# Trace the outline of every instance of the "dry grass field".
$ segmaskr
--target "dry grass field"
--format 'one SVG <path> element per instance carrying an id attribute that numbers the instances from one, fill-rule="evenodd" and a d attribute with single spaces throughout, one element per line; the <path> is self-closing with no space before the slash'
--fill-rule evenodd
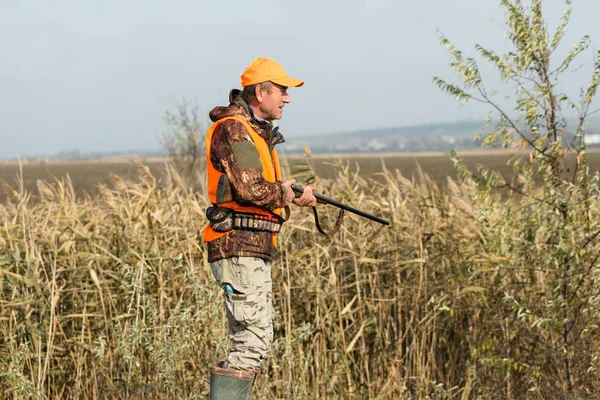
<path id="1" fill-rule="evenodd" d="M 440 185 L 444 187 L 448 176 L 456 178 L 456 171 L 448 154 L 442 153 L 385 153 L 379 154 L 367 153 L 359 154 L 314 155 L 312 157 L 317 175 L 326 179 L 334 177 L 338 170 L 332 166 L 347 164 L 352 172 L 359 168 L 361 177 L 381 180 L 380 175 L 383 163 L 391 171 L 399 170 L 403 176 L 412 177 L 419 167 Z M 129 159 L 102 161 L 97 160 L 41 163 L 27 163 L 22 165 L 24 189 L 36 195 L 36 182 L 41 179 L 50 182 L 69 176 L 77 195 L 97 193 L 97 184 L 105 184 L 111 181 L 112 174 L 118 175 L 126 180 L 136 177 L 138 169 L 135 163 Z M 511 175 L 511 168 L 506 164 L 511 154 L 505 151 L 473 151 L 458 153 L 470 168 L 480 164 L 493 168 L 506 177 Z M 0 178 L 14 187 L 17 186 L 17 179 L 21 167 L 15 162 L 0 163 Z M 144 159 L 140 158 L 134 161 L 148 166 L 152 174 L 158 178 L 164 175 L 166 159 L 154 158 Z M 600 170 L 600 149 L 591 149 L 589 160 L 591 172 Z M 305 156 L 294 155 L 286 157 L 293 173 L 305 163 Z M 0 199 L 4 199 L 4 193 L 0 193 Z"/>
<path id="2" fill-rule="evenodd" d="M 132 160 L 123 159 L 105 162 L 97 160 L 41 163 L 26 163 L 21 166 L 15 162 L 0 163 L 0 178 L 13 187 L 19 187 L 18 179 L 22 167 L 23 186 L 26 191 L 36 194 L 35 190 L 37 181 L 55 182 L 64 178 L 68 175 L 77 194 L 82 195 L 86 193 L 93 195 L 97 192 L 99 184 L 108 184 L 111 180 L 111 176 L 115 174 L 127 180 L 137 177 L 138 168 Z M 149 167 L 152 174 L 158 177 L 164 173 L 164 160 L 150 159 L 137 159 L 136 162 L 141 163 Z M 0 195 L 3 200 L 5 195 L 3 191 Z"/>
<path id="3" fill-rule="evenodd" d="M 456 172 L 447 154 L 377 155 L 313 156 L 317 174 L 329 180 L 317 182 L 322 193 L 389 220 L 387 228 L 349 214 L 338 234 L 326 238 L 315 232 L 312 212 L 296 208 L 281 234 L 273 263 L 274 343 L 254 392 L 256 399 L 438 399 L 545 399 L 592 400 L 600 390 L 600 239 L 600 224 L 594 215 L 600 215 L 600 194 L 595 183 L 570 187 L 567 214 L 559 213 L 551 201 L 544 201 L 544 187 L 532 188 L 532 195 L 500 197 L 472 183 L 448 181 Z M 221 290 L 215 285 L 201 238 L 208 203 L 202 182 L 196 190 L 173 169 L 164 169 L 162 160 L 138 160 L 149 168 L 126 161 L 23 165 L 23 191 L 14 184 L 19 165 L 2 164 L 1 176 L 10 186 L 0 206 L 0 399 L 77 399 L 81 398 L 148 399 L 207 399 L 209 371 L 228 351 Z M 479 162 L 506 172 L 507 155 L 491 152 L 462 155 L 470 167 Z M 74 196 L 68 183 L 37 184 L 37 179 L 63 178 L 68 173 L 75 192 L 91 196 Z M 329 227 L 336 214 L 331 207 L 320 207 L 321 220 Z M 295 175 L 302 181 L 302 157 L 288 157 Z M 418 164 L 441 185 L 423 177 L 410 178 Z M 359 174 L 330 165 L 339 160 L 360 169 Z M 590 157 L 593 170 L 600 166 L 598 153 Z M 390 173 L 380 175 L 382 158 Z"/>

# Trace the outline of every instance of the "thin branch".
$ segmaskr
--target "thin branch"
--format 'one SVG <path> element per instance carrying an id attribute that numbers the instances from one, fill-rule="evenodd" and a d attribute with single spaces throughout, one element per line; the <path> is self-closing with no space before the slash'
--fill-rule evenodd
<path id="1" fill-rule="evenodd" d="M 540 203 L 546 204 L 553 207 L 555 206 L 553 203 L 549 202 L 544 199 L 540 199 L 525 192 L 515 187 L 508 183 L 504 183 L 506 184 L 499 186 L 495 186 L 492 188 L 499 189 L 507 188 L 509 189 L 518 194 L 519 194 L 524 197 L 528 197 Z"/>
<path id="2" fill-rule="evenodd" d="M 514 78 L 511 78 L 530 98 L 534 100 L 537 105 L 541 108 L 542 108 L 546 107 L 541 103 L 540 102 L 536 96 L 534 96 L 530 93 L 528 89 L 524 87 L 522 83 L 518 80 Z"/>
<path id="3" fill-rule="evenodd" d="M 533 78 L 523 75 L 519 74 L 515 74 L 518 78 L 532 82 L 539 90 L 543 90 L 543 88 L 538 81 L 537 81 Z M 514 78 L 510 78 L 514 80 L 516 79 Z"/>
<path id="4" fill-rule="evenodd" d="M 589 277 L 592 270 L 596 265 L 596 263 L 600 257 L 600 254 L 597 254 L 590 264 L 589 262 L 589 264 L 585 274 L 584 273 L 577 286 L 573 294 L 573 295 L 569 301 L 570 302 L 574 299 L 577 294 L 580 293 L 581 285 L 585 282 L 587 282 L 586 289 L 588 290 L 584 290 L 583 293 L 588 293 L 589 289 L 589 287 L 594 285 L 594 281 L 595 280 L 587 278 Z"/>
<path id="5" fill-rule="evenodd" d="M 577 156 L 581 155 L 582 152 L 585 146 L 585 140 L 583 136 L 580 136 L 580 134 L 583 135 L 583 124 L 588 115 L 587 111 L 580 113 L 578 126 L 574 137 L 569 145 L 569 149 L 571 147 L 577 151 Z M 579 170 L 579 163 L 577 158 L 576 161 L 573 173 L 572 182 L 574 184 L 576 180 L 577 174 Z M 580 138 L 580 143 L 576 148 L 574 144 L 577 138 Z"/>
<path id="6" fill-rule="evenodd" d="M 484 93 L 481 93 L 484 98 L 488 104 L 495 108 L 509 123 L 514 130 L 518 133 L 520 137 L 524 140 L 534 149 L 539 153 L 547 157 L 545 153 L 546 149 L 540 149 L 534 144 L 532 140 L 526 137 L 507 114 L 495 103 L 488 98 Z"/>

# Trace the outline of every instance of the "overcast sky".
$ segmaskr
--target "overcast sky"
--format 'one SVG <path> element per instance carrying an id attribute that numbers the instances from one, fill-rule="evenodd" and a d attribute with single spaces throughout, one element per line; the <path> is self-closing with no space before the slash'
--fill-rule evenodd
<path id="1" fill-rule="evenodd" d="M 84 152 L 159 148 L 158 137 L 165 128 L 162 118 L 166 109 L 174 109 L 183 98 L 195 102 L 204 115 L 215 105 L 226 105 L 229 89 L 239 87 L 241 71 L 258 55 L 278 60 L 291 76 L 305 80 L 305 87 L 289 90 L 292 101 L 279 124 L 287 140 L 298 140 L 304 134 L 323 134 L 374 127 L 386 127 L 448 121 L 482 119 L 488 111 L 474 104 L 461 108 L 432 84 L 433 75 L 454 80 L 445 51 L 439 44 L 437 28 L 468 54 L 476 43 L 501 51 L 509 48 L 504 38 L 504 15 L 498 0 L 335 0 L 269 1 L 249 0 L 182 0 L 160 1 L 106 0 L 100 1 L 0 0 L 0 157 L 46 155 L 78 149 Z M 571 25 L 563 43 L 563 54 L 585 33 L 591 36 L 593 49 L 600 43 L 600 0 L 574 0 Z M 563 82 L 572 91 L 586 84 L 593 68 L 592 48 L 576 63 L 582 67 Z M 565 7 L 561 0 L 544 0 L 544 5 L 550 27 L 556 26 Z"/>

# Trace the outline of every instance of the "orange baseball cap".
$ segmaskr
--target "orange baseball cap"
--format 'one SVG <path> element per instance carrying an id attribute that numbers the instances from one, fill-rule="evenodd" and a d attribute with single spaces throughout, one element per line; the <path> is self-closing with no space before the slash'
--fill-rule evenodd
<path id="1" fill-rule="evenodd" d="M 280 64 L 274 60 L 269 58 L 260 57 L 253 60 L 246 68 L 241 77 L 241 85 L 244 87 L 268 81 L 287 87 L 301 87 L 305 82 L 288 76 L 286 72 Z"/>

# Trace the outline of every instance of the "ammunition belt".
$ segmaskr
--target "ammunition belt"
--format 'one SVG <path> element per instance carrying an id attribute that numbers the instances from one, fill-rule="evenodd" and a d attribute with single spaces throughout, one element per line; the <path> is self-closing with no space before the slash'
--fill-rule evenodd
<path id="1" fill-rule="evenodd" d="M 213 230 L 217 232 L 227 232 L 231 230 L 245 230 L 262 231 L 274 233 L 279 233 L 284 219 L 274 214 L 270 215 L 258 214 L 239 212 L 228 208 L 212 206 L 206 209 L 206 215 Z"/>

